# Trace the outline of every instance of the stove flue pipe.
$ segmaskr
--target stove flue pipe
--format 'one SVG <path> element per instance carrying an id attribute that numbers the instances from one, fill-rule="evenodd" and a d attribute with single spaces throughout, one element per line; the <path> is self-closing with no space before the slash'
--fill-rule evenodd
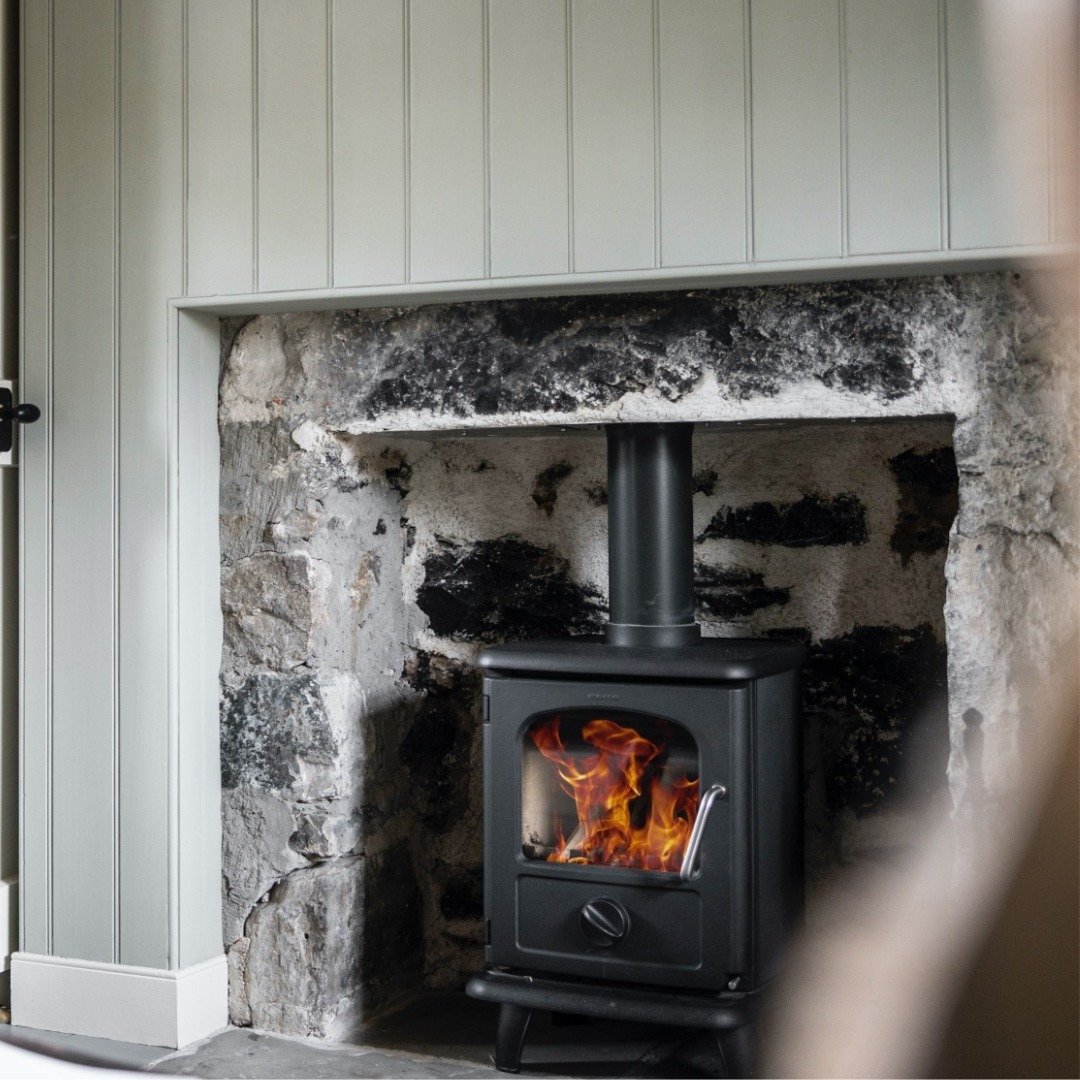
<path id="1" fill-rule="evenodd" d="M 692 423 L 630 423 L 607 425 L 610 620 L 606 628 L 606 641 L 619 646 L 676 646 L 692 644 L 700 639 L 700 630 L 694 619 L 692 491 Z"/>

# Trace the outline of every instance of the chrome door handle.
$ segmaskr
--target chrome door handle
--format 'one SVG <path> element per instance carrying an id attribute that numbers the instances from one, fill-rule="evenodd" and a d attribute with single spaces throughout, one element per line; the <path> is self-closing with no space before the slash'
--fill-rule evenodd
<path id="1" fill-rule="evenodd" d="M 698 809 L 698 813 L 690 834 L 679 874 L 680 880 L 685 882 L 690 880 L 694 872 L 703 837 L 705 827 L 708 818 L 716 801 L 728 794 L 725 785 L 717 784 L 710 787 L 703 796 Z"/>

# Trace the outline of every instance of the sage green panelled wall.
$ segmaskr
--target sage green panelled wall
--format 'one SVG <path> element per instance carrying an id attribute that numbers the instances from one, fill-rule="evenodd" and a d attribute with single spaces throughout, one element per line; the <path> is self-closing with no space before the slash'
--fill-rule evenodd
<path id="1" fill-rule="evenodd" d="M 8 913 L 12 890 L 17 891 L 18 857 L 18 636 L 16 632 L 19 605 L 18 514 L 18 474 L 16 468 L 0 467 L 0 626 L 4 627 L 0 637 L 0 905 L 0 925 Z M 14 151 L 17 126 L 18 60 L 16 27 L 17 5 L 9 0 L 0 4 L 0 231 L 3 239 L 0 243 L 0 379 L 15 380 L 19 374 L 17 301 L 18 297 L 16 216 L 18 203 L 17 156 Z M 6 936 L 0 936 L 0 994 L 10 990 L 9 954 L 15 944 Z"/>
<path id="2" fill-rule="evenodd" d="M 1019 215 L 1007 216 L 997 174 L 986 87 L 978 63 L 977 0 L 400 0 L 186 0 L 187 296 L 199 296 L 678 268 L 748 270 L 767 263 L 1035 246 L 1057 242 L 1048 191 L 1028 192 Z M 1023 156 L 1047 154 L 1047 78 L 1029 69 L 1021 80 L 1008 138 Z M 1027 18 L 1038 17 L 1038 1 L 1014 0 Z"/>
<path id="3" fill-rule="evenodd" d="M 22 392 L 47 410 L 23 454 L 23 661 L 21 937 L 24 951 L 166 968 L 179 954 L 170 937 L 169 805 L 175 794 L 170 772 L 168 627 L 169 459 L 168 297 L 182 292 L 184 260 L 183 199 L 184 5 L 133 0 L 56 0 L 23 4 Z"/>
<path id="4" fill-rule="evenodd" d="M 1052 185 L 1026 191 L 1018 215 L 1006 216 L 979 59 L 975 0 L 23 0 L 22 392 L 46 411 L 23 441 L 22 949 L 148 967 L 183 967 L 220 953 L 216 666 L 214 502 L 213 423 L 216 323 L 213 316 L 178 315 L 170 300 L 238 295 L 251 310 L 280 292 L 305 291 L 294 303 L 405 301 L 444 281 L 465 297 L 508 286 L 528 291 L 752 280 L 754 275 L 865 272 L 877 265 L 954 266 L 1065 242 L 1073 224 L 1056 206 Z M 1011 104 L 1007 135 L 1021 154 L 1047 155 L 1048 117 L 1059 99 L 1042 53 Z M 203 358 L 197 376 L 176 367 L 193 355 Z M 1021 18 L 1036 18 L 1039 6 L 1016 0 Z"/>

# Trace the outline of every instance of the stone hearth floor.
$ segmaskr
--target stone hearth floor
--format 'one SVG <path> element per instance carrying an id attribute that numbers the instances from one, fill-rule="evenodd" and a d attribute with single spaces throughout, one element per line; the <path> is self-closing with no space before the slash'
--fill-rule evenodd
<path id="1" fill-rule="evenodd" d="M 348 1044 L 288 1038 L 249 1029 L 228 1029 L 187 1050 L 170 1054 L 162 1049 L 9 1027 L 0 1028 L 0 1038 L 79 1062 L 193 1077 L 277 1080 L 281 1078 L 483 1078 L 504 1076 L 491 1066 L 496 1008 L 453 993 L 434 993 L 421 996 L 376 1020 Z M 521 1075 L 551 1077 L 693 1077 L 718 1075 L 715 1052 L 690 1032 L 658 1026 L 568 1019 L 560 1024 L 541 1013 L 533 1021 L 526 1044 Z"/>
<path id="2" fill-rule="evenodd" d="M 460 993 L 426 994 L 379 1018 L 348 1045 L 285 1038 L 246 1029 L 230 1029 L 189 1050 L 155 1062 L 151 1071 L 201 1077 L 268 1078 L 301 1076 L 318 1078 L 365 1077 L 481 1078 L 502 1076 L 491 1065 L 496 1016 L 494 1007 L 468 999 Z M 535 1017 L 527 1039 L 521 1075 L 556 1077 L 686 1077 L 715 1075 L 716 1061 L 699 1040 L 678 1029 L 636 1024 L 574 1021 L 555 1023 L 545 1014 Z"/>

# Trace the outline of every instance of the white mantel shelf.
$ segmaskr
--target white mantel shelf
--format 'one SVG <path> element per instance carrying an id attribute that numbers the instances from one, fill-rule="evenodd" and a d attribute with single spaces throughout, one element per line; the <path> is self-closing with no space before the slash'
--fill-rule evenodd
<path id="1" fill-rule="evenodd" d="M 220 316 L 252 312 L 942 272 L 1050 262 L 1068 254 L 1075 235 L 1065 192 L 1052 178 L 1020 189 L 1000 164 L 980 60 L 977 0 L 255 0 L 22 0 L 22 395 L 44 411 L 22 440 L 21 951 L 52 978 L 69 970 L 201 972 L 222 957 L 217 673 L 220 659 L 216 410 Z M 1069 74 L 1049 33 L 1035 55 L 1017 55 L 1004 115 L 1016 155 L 1047 159 Z M 33 1024 L 70 1023 L 49 1013 L 50 993 L 35 994 Z M 1021 19 L 1039 9 L 1018 1 Z"/>
<path id="2" fill-rule="evenodd" d="M 538 276 L 355 287 L 273 291 L 235 295 L 176 297 L 171 301 L 177 309 L 227 316 L 548 296 L 756 286 L 805 282 L 892 278 L 947 273 L 976 272 L 1014 268 L 1055 270 L 1070 264 L 1076 257 L 1076 247 L 1070 244 L 1046 244 L 1021 249 L 993 248 L 971 251 L 785 261 Z"/>

